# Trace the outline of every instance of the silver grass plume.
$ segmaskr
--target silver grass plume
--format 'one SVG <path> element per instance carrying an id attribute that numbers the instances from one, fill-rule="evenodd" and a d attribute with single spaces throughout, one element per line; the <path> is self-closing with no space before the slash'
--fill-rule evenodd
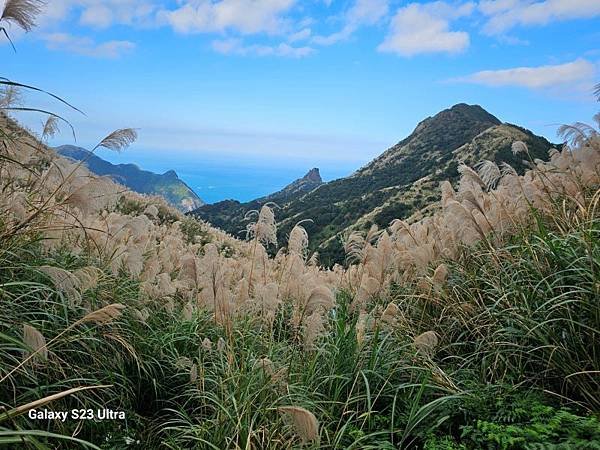
<path id="1" fill-rule="evenodd" d="M 598 132 L 591 126 L 581 122 L 577 122 L 571 125 L 563 125 L 559 127 L 557 134 L 573 147 L 578 147 L 584 145 L 589 139 L 598 135 Z"/>
<path id="2" fill-rule="evenodd" d="M 156 205 L 150 204 L 145 208 L 144 213 L 154 219 L 157 219 L 159 215 L 159 210 Z"/>
<path id="3" fill-rule="evenodd" d="M 178 357 L 175 361 L 175 367 L 176 367 L 181 370 L 186 370 L 190 368 L 193 364 L 192 360 L 190 358 L 182 356 L 183 357 Z"/>
<path id="4" fill-rule="evenodd" d="M 125 309 L 125 305 L 116 303 L 108 305 L 98 310 L 89 313 L 77 322 L 80 323 L 93 323 L 103 325 L 108 324 L 120 317 L 122 313 L 123 309 Z"/>
<path id="5" fill-rule="evenodd" d="M 16 106 L 20 105 L 22 101 L 22 96 L 21 92 L 18 87 L 10 85 L 0 87 L 0 109 L 7 109 Z"/>
<path id="6" fill-rule="evenodd" d="M 80 287 L 81 283 L 79 279 L 76 275 L 69 271 L 64 269 L 52 266 L 40 266 L 38 270 L 48 276 L 52 281 L 56 289 L 65 294 L 66 297 L 72 305 L 77 303 L 81 300 Z"/>
<path id="7" fill-rule="evenodd" d="M 318 267 L 319 265 L 319 254 L 316 250 L 310 257 L 307 263 L 308 266 L 314 267 Z"/>
<path id="8" fill-rule="evenodd" d="M 132 312 L 135 318 L 137 319 L 142 323 L 146 324 L 147 321 L 150 316 L 150 312 L 146 307 L 141 310 L 134 308 Z"/>
<path id="9" fill-rule="evenodd" d="M 455 198 L 455 193 L 453 188 L 450 182 L 446 180 L 445 180 L 440 183 L 440 188 L 442 196 L 442 205 L 444 205 L 450 200 L 451 200 Z"/>
<path id="10" fill-rule="evenodd" d="M 308 298 L 305 306 L 305 310 L 304 314 L 309 315 L 315 312 L 320 311 L 318 312 L 326 311 L 332 308 L 335 304 L 335 297 L 331 290 L 327 287 L 322 285 L 314 288 L 311 292 Z"/>
<path id="11" fill-rule="evenodd" d="M 44 361 L 48 359 L 48 350 L 46 345 L 46 341 L 42 333 L 32 326 L 25 324 L 23 330 L 23 340 L 26 345 L 33 350 L 33 352 L 38 360 Z"/>
<path id="12" fill-rule="evenodd" d="M 257 230 L 256 230 L 259 241 L 263 242 L 267 245 L 271 244 L 276 245 L 277 243 L 277 230 L 276 225 L 275 216 L 272 209 L 269 206 L 265 205 L 261 208 L 259 215 L 257 225 Z"/>
<path id="13" fill-rule="evenodd" d="M 42 136 L 42 141 L 46 141 L 49 139 L 54 137 L 59 131 L 58 123 L 58 119 L 54 116 L 49 116 L 44 125 Z"/>
<path id="14" fill-rule="evenodd" d="M 198 379 L 198 368 L 197 364 L 193 364 L 190 370 L 190 381 L 191 383 L 195 383 Z"/>
<path id="15" fill-rule="evenodd" d="M 0 17 L 0 22 L 5 22 L 14 23 L 27 32 L 31 31 L 36 24 L 36 18 L 40 13 L 46 2 L 42 0 L 6 0 L 2 13 Z"/>
<path id="16" fill-rule="evenodd" d="M 274 370 L 274 365 L 272 361 L 268 358 L 264 357 L 256 361 L 253 367 L 253 369 L 257 369 L 262 371 L 267 375 L 270 377 L 274 375 L 275 371 Z"/>
<path id="17" fill-rule="evenodd" d="M 296 432 L 303 442 L 306 443 L 319 440 L 319 424 L 314 414 L 306 409 L 301 407 L 293 406 L 278 407 L 278 411 L 290 419 Z"/>
<path id="18" fill-rule="evenodd" d="M 79 291 L 83 293 L 88 290 L 95 288 L 97 285 L 99 280 L 104 273 L 98 268 L 93 266 L 87 266 L 76 270 L 72 273 L 77 278 L 78 282 Z"/>
<path id="19" fill-rule="evenodd" d="M 308 235 L 305 229 L 301 225 L 297 224 L 292 230 L 289 237 L 288 244 L 288 251 L 291 253 L 295 253 L 304 258 L 308 247 L 309 240 Z"/>
<path id="20" fill-rule="evenodd" d="M 136 130 L 132 128 L 127 128 L 125 129 L 120 129 L 113 132 L 107 136 L 99 143 L 94 147 L 94 151 L 95 150 L 101 147 L 118 152 L 122 151 L 133 143 L 137 139 L 138 135 Z"/>
<path id="21" fill-rule="evenodd" d="M 365 240 L 361 232 L 355 231 L 350 234 L 350 235 L 344 244 L 344 250 L 347 256 L 347 260 L 351 263 L 356 263 L 360 262 L 363 258 L 363 251 L 365 244 Z"/>
<path id="22" fill-rule="evenodd" d="M 271 206 L 277 207 L 274 203 L 272 203 L 263 205 L 260 211 L 253 210 L 248 212 L 245 217 L 245 220 L 249 220 L 253 215 L 258 215 L 257 222 L 248 224 L 247 229 L 247 238 L 253 238 L 267 246 L 271 244 L 276 245 L 277 243 L 277 227 L 274 214 Z"/>
<path id="23" fill-rule="evenodd" d="M 183 310 L 183 317 L 185 321 L 191 321 L 193 318 L 194 311 L 194 307 L 192 303 L 188 302 L 184 307 Z"/>
<path id="24" fill-rule="evenodd" d="M 503 177 L 508 176 L 518 176 L 518 173 L 509 163 L 503 162 L 501 164 L 501 172 Z"/>
<path id="25" fill-rule="evenodd" d="M 515 141 L 512 145 L 512 153 L 515 155 L 522 153 L 528 154 L 527 153 L 529 152 L 528 147 L 523 141 Z"/>
<path id="26" fill-rule="evenodd" d="M 427 331 L 415 337 L 413 343 L 417 351 L 427 357 L 432 357 L 439 343 L 439 339 L 437 333 L 434 331 Z"/>
<path id="27" fill-rule="evenodd" d="M 347 256 L 347 261 L 351 263 L 357 263 L 361 262 L 364 264 L 366 263 L 369 255 L 369 249 L 374 242 L 378 240 L 382 233 L 375 224 L 371 226 L 365 237 L 361 232 L 357 231 L 352 232 L 344 244 L 344 249 Z"/>
<path id="28" fill-rule="evenodd" d="M 392 302 L 387 305 L 381 316 L 381 321 L 386 324 L 391 326 L 395 326 L 401 314 L 399 307 L 394 303 Z"/>
<path id="29" fill-rule="evenodd" d="M 499 181 L 502 176 L 502 172 L 495 162 L 488 160 L 483 160 L 475 166 L 480 177 L 483 181 L 489 190 L 494 189 L 497 185 Z"/>
<path id="30" fill-rule="evenodd" d="M 437 286 L 441 286 L 444 285 L 448 276 L 448 269 L 446 265 L 442 263 L 435 270 L 432 279 L 432 283 Z"/>
<path id="31" fill-rule="evenodd" d="M 365 339 L 366 335 L 368 322 L 371 317 L 366 313 L 362 311 L 359 315 L 359 318 L 355 326 L 356 336 L 357 342 L 359 346 L 362 345 Z"/>
<path id="32" fill-rule="evenodd" d="M 208 351 L 212 350 L 212 341 L 207 337 L 205 337 L 202 341 L 201 345 L 204 350 Z"/>
<path id="33" fill-rule="evenodd" d="M 486 183 L 483 181 L 477 172 L 465 164 L 461 164 L 458 168 L 458 172 L 466 179 L 470 180 L 479 185 L 483 188 L 487 187 Z"/>
<path id="34" fill-rule="evenodd" d="M 319 338 L 326 330 L 324 324 L 325 320 L 326 320 L 321 312 L 316 311 L 303 319 L 303 330 L 304 348 L 307 350 L 313 350 L 316 348 L 316 344 Z"/>

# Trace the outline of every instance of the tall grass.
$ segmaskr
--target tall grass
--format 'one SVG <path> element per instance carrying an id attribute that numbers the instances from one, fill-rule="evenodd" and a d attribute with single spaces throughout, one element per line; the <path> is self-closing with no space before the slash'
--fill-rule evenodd
<path id="1" fill-rule="evenodd" d="M 136 448 L 279 449 L 308 448 L 355 449 L 416 448 L 476 449 L 487 448 L 598 448 L 600 444 L 599 404 L 600 280 L 600 141 L 596 129 L 578 124 L 563 129 L 572 146 L 550 151 L 549 161 L 532 160 L 524 143 L 515 143 L 514 152 L 529 160 L 531 170 L 521 177 L 509 166 L 483 162 L 476 171 L 463 165 L 458 186 L 443 183 L 440 209 L 431 217 L 409 224 L 398 218 L 386 229 L 347 236 L 348 267 L 325 270 L 305 254 L 309 237 L 299 223 L 291 233 L 287 248 L 270 257 L 267 250 L 275 238 L 275 212 L 266 204 L 248 229 L 252 242 L 243 242 L 176 212 L 159 199 L 140 196 L 59 157 L 42 143 L 57 123 L 51 122 L 38 139 L 1 113 L 0 126 L 0 444 L 38 448 Z M 125 411 L 126 420 L 94 421 L 29 420 L 28 411 L 39 406 L 58 411 L 76 408 Z M 3 13 L 2 19 L 31 28 L 39 1 L 7 1 L 6 6 L 26 8 L 33 16 Z M 136 138 L 135 130 L 125 129 L 111 134 L 98 145 L 121 151 Z M 32 88 L 0 78 L 0 86 Z M 1 98 L 0 105 L 14 103 L 12 99 Z"/>
<path id="2" fill-rule="evenodd" d="M 447 264 L 450 275 L 443 287 L 424 295 L 415 284 L 394 287 L 395 321 L 372 320 L 361 328 L 362 313 L 351 308 L 352 296 L 341 292 L 327 318 L 327 331 L 309 351 L 288 324 L 293 305 L 284 302 L 270 327 L 265 327 L 260 317 L 249 315 L 234 319 L 229 331 L 214 321 L 210 311 L 196 310 L 191 317 L 183 317 L 183 299 L 171 314 L 157 302 L 153 306 L 140 299 L 139 284 L 125 275 L 115 276 L 105 269 L 96 286 L 85 294 L 86 308 L 72 303 L 39 267 L 53 265 L 74 271 L 96 262 L 64 252 L 48 255 L 38 241 L 20 241 L 12 252 L 3 252 L 0 276 L 2 291 L 2 374 L 21 362 L 27 350 L 21 339 L 21 323 L 34 325 L 49 341 L 83 316 L 108 301 L 127 305 L 124 315 L 108 325 L 85 324 L 60 337 L 49 349 L 49 359 L 25 365 L 12 376 L 1 401 L 6 405 L 22 404 L 76 386 L 111 385 L 103 390 L 77 393 L 52 404 L 53 409 L 110 407 L 127 411 L 127 422 L 85 423 L 76 436 L 107 448 L 186 448 L 414 448 L 440 441 L 442 435 L 446 442 L 457 442 L 474 418 L 491 420 L 494 416 L 487 405 L 492 387 L 495 400 L 517 395 L 538 396 L 532 404 L 565 405 L 581 414 L 597 410 L 597 359 L 598 321 L 599 216 L 562 230 L 551 228 L 553 220 L 541 218 L 526 231 L 491 251 L 484 245 Z M 319 439 L 307 441 L 281 409 L 289 406 L 309 410 L 319 421 Z M 427 330 L 439 334 L 438 347 L 421 353 L 413 338 Z M 78 424 L 47 422 L 44 431 L 71 436 Z M 40 427 L 22 415 L 2 424 L 7 429 Z M 388 300 L 373 301 L 372 310 L 383 309 Z M 591 439 L 599 439 L 600 429 L 596 421 Z M 134 313 L 145 308 L 151 311 L 146 319 Z M 36 440 L 62 445 L 47 435 Z"/>
<path id="3" fill-rule="evenodd" d="M 444 185 L 444 201 L 435 217 L 411 224 L 396 220 L 388 230 L 371 229 L 366 236 L 351 235 L 347 247 L 354 266 L 326 271 L 306 260 L 306 233 L 298 224 L 286 249 L 270 259 L 263 244 L 275 226 L 272 210 L 263 211 L 250 244 L 242 243 L 192 219 L 185 218 L 156 199 L 137 196 L 64 161 L 11 121 L 5 121 L 7 150 L 3 152 L 0 239 L 0 362 L 1 402 L 6 412 L 0 419 L 0 442 L 69 448 L 75 443 L 115 448 L 357 448 L 481 448 L 501 442 L 544 444 L 550 439 L 569 445 L 598 441 L 598 421 L 582 417 L 598 412 L 598 338 L 599 234 L 598 145 L 593 134 L 560 152 L 553 152 L 550 163 L 533 162 L 534 168 L 521 178 L 510 171 L 493 180 L 465 167 L 458 191 Z M 30 421 L 27 409 L 48 402 L 53 410 L 110 408 L 127 412 L 125 422 Z M 568 420 L 578 424 L 575 432 L 562 435 L 555 421 Z M 532 399 L 514 408 L 513 397 Z M 531 425 L 545 431 L 533 438 Z"/>

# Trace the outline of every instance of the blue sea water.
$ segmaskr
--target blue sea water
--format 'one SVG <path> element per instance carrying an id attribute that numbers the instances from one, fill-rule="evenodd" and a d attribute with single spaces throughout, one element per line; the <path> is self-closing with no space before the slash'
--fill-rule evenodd
<path id="1" fill-rule="evenodd" d="M 141 149 L 132 148 L 121 154 L 112 152 L 99 150 L 96 155 L 115 164 L 134 163 L 143 169 L 158 173 L 163 173 L 169 170 L 175 170 L 179 177 L 189 186 L 208 204 L 228 199 L 234 199 L 244 202 L 276 192 L 295 180 L 303 176 L 313 167 L 319 167 L 323 180 L 328 181 L 349 175 L 361 166 L 356 162 L 323 161 L 317 162 L 295 159 L 251 158 L 236 155 L 197 155 L 184 152 L 145 151 Z"/>

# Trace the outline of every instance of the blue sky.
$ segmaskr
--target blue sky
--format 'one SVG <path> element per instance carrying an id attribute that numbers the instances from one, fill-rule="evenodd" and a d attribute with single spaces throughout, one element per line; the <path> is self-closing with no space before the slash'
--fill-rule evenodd
<path id="1" fill-rule="evenodd" d="M 313 166 L 322 166 L 325 178 L 334 178 L 351 172 L 411 132 L 418 121 L 458 102 L 478 103 L 504 121 L 516 123 L 554 140 L 557 124 L 591 120 L 598 109 L 590 90 L 600 79 L 600 0 L 500 0 L 415 2 L 392 0 L 51 0 L 38 21 L 38 27 L 26 35 L 12 28 L 17 54 L 4 41 L 0 45 L 4 77 L 40 86 L 64 97 L 86 112 L 85 118 L 39 96 L 28 97 L 28 103 L 66 114 L 76 127 L 78 144 L 89 147 L 115 128 L 139 127 L 140 139 L 129 152 L 111 158 L 115 161 L 134 161 L 158 170 L 176 166 L 170 161 L 206 162 L 291 168 L 294 176 Z M 39 129 L 42 118 L 20 117 L 32 129 Z M 66 127 L 55 143 L 73 143 Z"/>

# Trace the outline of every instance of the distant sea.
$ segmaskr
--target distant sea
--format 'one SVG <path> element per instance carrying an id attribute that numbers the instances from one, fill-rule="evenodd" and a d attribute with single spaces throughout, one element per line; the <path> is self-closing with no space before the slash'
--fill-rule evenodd
<path id="1" fill-rule="evenodd" d="M 112 152 L 99 150 L 96 155 L 115 164 L 134 163 L 142 169 L 158 173 L 163 173 L 169 170 L 175 170 L 179 177 L 187 184 L 207 203 L 214 203 L 222 200 L 233 199 L 244 202 L 276 192 L 295 180 L 303 176 L 313 167 L 319 167 L 322 178 L 327 181 L 347 176 L 359 168 L 361 164 L 356 162 L 342 162 L 327 160 L 321 163 L 290 159 L 276 159 L 269 158 L 259 159 L 224 154 L 220 156 L 212 154 L 208 156 L 175 151 L 171 152 L 145 151 L 140 149 L 132 148 L 120 154 Z"/>

